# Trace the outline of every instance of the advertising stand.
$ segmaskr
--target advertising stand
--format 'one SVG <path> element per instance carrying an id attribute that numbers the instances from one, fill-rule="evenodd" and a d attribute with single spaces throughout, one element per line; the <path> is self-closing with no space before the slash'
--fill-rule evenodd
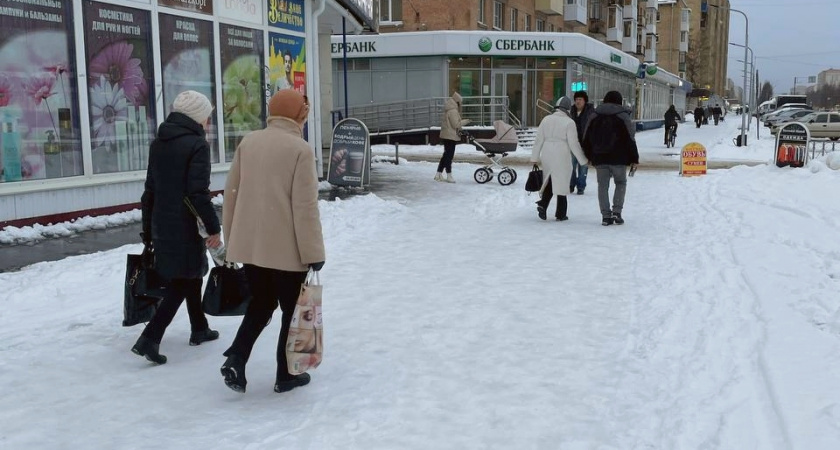
<path id="1" fill-rule="evenodd" d="M 808 146 L 810 139 L 810 131 L 802 123 L 792 122 L 782 126 L 777 135 L 775 147 L 775 164 L 779 167 L 803 167 L 808 159 Z"/>
<path id="2" fill-rule="evenodd" d="M 680 167 L 680 175 L 685 176 L 692 176 L 705 175 L 707 172 L 707 153 L 705 147 L 701 144 L 696 142 L 692 142 L 685 145 L 681 150 Z"/>
<path id="3" fill-rule="evenodd" d="M 330 153 L 327 181 L 332 185 L 350 187 L 365 187 L 370 185 L 370 167 L 371 155 L 369 131 L 364 123 L 357 119 L 349 118 L 341 121 L 334 127 Z"/>

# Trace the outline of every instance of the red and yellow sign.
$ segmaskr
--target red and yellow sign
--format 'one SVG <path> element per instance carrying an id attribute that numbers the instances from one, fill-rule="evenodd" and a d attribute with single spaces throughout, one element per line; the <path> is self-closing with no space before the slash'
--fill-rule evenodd
<path id="1" fill-rule="evenodd" d="M 685 145 L 682 149 L 681 153 L 680 174 L 683 176 L 692 176 L 705 175 L 707 171 L 707 153 L 705 148 L 701 143 L 693 142 Z"/>

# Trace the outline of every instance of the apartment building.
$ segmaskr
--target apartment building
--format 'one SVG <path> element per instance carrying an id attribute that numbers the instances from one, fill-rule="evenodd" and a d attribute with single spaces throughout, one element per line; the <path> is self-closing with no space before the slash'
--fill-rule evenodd
<path id="1" fill-rule="evenodd" d="M 817 88 L 820 89 L 829 85 L 840 85 L 840 70 L 836 69 L 829 69 L 820 72 L 817 76 Z"/>
<path id="2" fill-rule="evenodd" d="M 660 67 L 683 78 L 692 79 L 687 70 L 687 58 L 690 40 L 692 10 L 686 0 L 658 0 L 658 7 L 656 14 L 657 61 Z"/>

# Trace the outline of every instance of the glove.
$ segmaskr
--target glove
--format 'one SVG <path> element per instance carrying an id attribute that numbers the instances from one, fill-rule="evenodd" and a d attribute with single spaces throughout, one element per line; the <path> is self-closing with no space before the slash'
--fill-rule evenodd
<path id="1" fill-rule="evenodd" d="M 325 261 L 321 261 L 321 262 L 310 263 L 309 266 L 310 269 L 316 271 L 316 272 L 321 270 L 323 267 L 325 263 Z"/>
<path id="2" fill-rule="evenodd" d="M 141 232 L 139 234 L 141 238 L 141 242 L 145 245 L 151 245 L 151 237 L 149 233 Z"/>
<path id="3" fill-rule="evenodd" d="M 144 267 L 149 268 L 154 267 L 154 249 L 151 240 L 147 238 L 148 234 L 140 232 L 140 235 L 144 245 L 144 248 L 142 254 L 142 263 Z"/>

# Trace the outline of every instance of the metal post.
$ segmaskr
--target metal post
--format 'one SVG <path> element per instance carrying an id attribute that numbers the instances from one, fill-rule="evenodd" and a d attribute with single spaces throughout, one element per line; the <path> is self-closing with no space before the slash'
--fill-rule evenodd
<path id="1" fill-rule="evenodd" d="M 744 56 L 743 89 L 746 94 L 747 91 L 747 84 L 748 78 L 747 67 L 749 59 L 748 49 L 749 41 L 749 24 L 747 15 L 742 11 L 730 8 L 725 8 L 732 12 L 736 12 L 744 16 L 745 20 L 745 33 Z M 741 135 L 740 142 L 742 146 L 746 146 L 746 135 L 747 121 L 745 115 L 742 119 Z M 721 6 L 708 4 L 709 7 L 722 8 Z"/>
<path id="2" fill-rule="evenodd" d="M 395 145 L 395 165 L 399 165 L 399 142 L 396 142 Z"/>
<path id="3" fill-rule="evenodd" d="M 342 18 L 342 26 L 343 48 L 343 61 L 344 95 L 344 118 L 349 118 L 348 92 L 347 58 L 346 20 L 343 16 Z"/>

